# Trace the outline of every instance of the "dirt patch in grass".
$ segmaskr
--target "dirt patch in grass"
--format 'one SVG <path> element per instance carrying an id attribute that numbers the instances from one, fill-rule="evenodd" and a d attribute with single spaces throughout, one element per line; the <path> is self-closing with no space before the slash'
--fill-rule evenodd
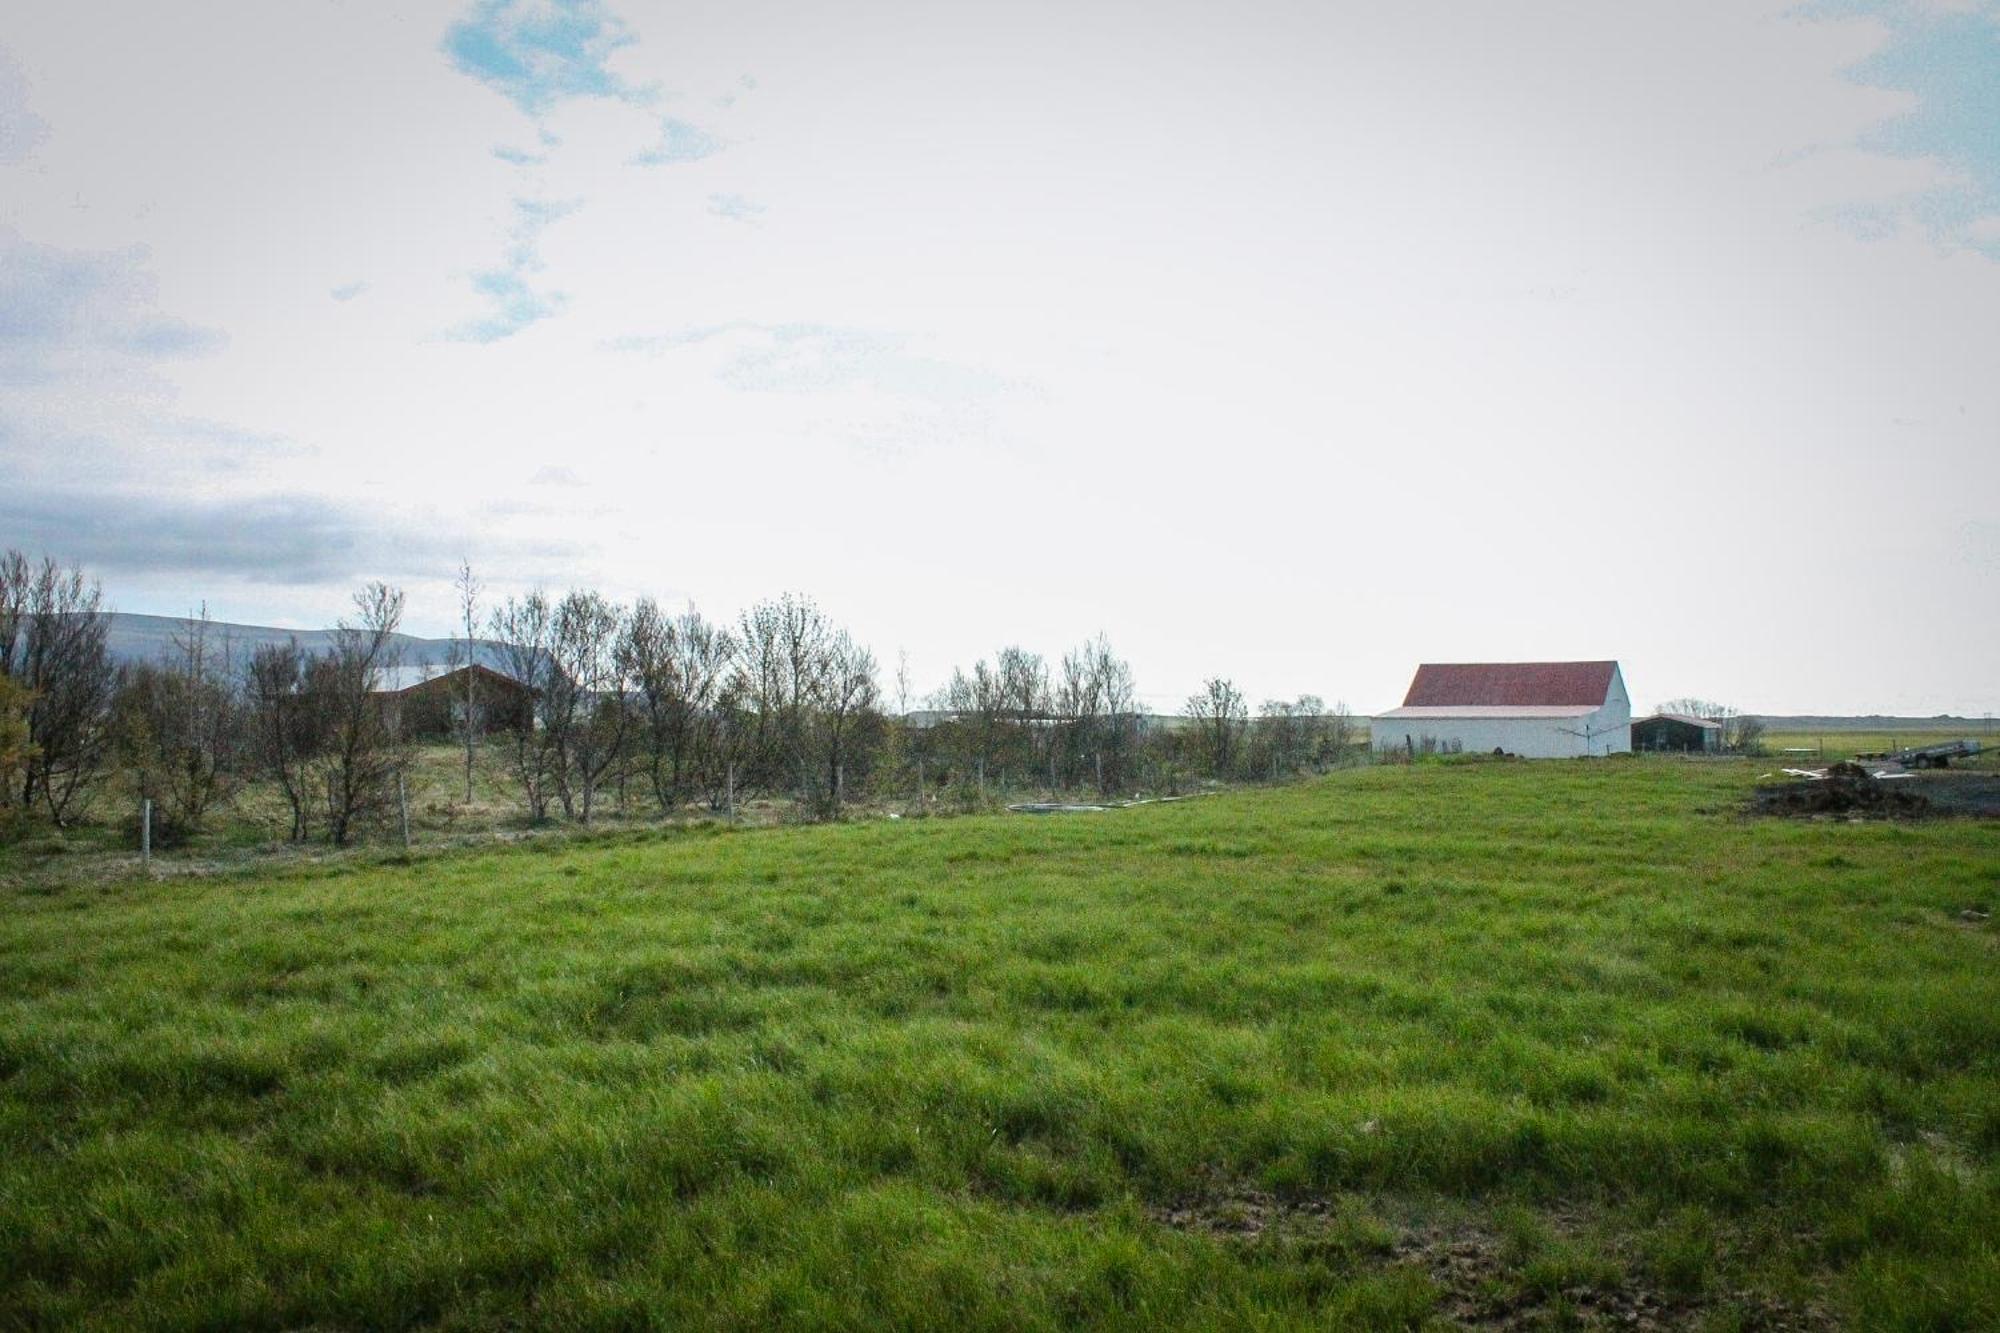
<path id="1" fill-rule="evenodd" d="M 1172 1205 L 1148 1209 L 1153 1221 L 1175 1229 L 1221 1236 L 1256 1238 L 1275 1226 L 1288 1223 L 1326 1224 L 1335 1216 L 1335 1207 L 1325 1200 L 1285 1201 L 1270 1193 L 1250 1188 L 1206 1195 Z"/>
<path id="2" fill-rule="evenodd" d="M 1677 1295 L 1628 1273 L 1613 1280 L 1538 1281 L 1532 1267 L 1525 1272 L 1509 1258 L 1509 1244 L 1495 1232 L 1476 1223 L 1422 1228 L 1405 1233 L 1394 1246 L 1393 1262 L 1422 1268 L 1439 1290 L 1438 1313 L 1456 1327 L 1485 1330 L 1537 1330 L 1555 1327 L 1613 1328 L 1668 1333 L 1709 1327 L 1712 1314 L 1727 1308 L 1734 1316 L 1729 1326 L 1768 1333 L 1815 1333 L 1835 1326 L 1823 1313 L 1800 1310 L 1768 1295 L 1745 1289 L 1698 1296 Z"/>
<path id="3" fill-rule="evenodd" d="M 1637 1330 L 1641 1333 L 1670 1333 L 1707 1328 L 1726 1310 L 1726 1326 L 1761 1333 L 1818 1333 L 1838 1326 L 1825 1310 L 1800 1307 L 1751 1289 L 1715 1289 L 1689 1294 L 1655 1282 L 1614 1243 L 1609 1257 L 1577 1263 L 1574 1242 L 1590 1228 L 1583 1214 L 1558 1210 L 1537 1215 L 1536 1222 L 1569 1259 L 1524 1253 L 1522 1243 L 1488 1220 L 1462 1217 L 1393 1223 L 1377 1220 L 1356 1201 L 1289 1200 L 1255 1189 L 1236 1189 L 1149 1210 L 1158 1224 L 1250 1246 L 1269 1236 L 1329 1235 L 1360 1262 L 1421 1270 L 1438 1291 L 1435 1313 L 1455 1328 L 1508 1331 L 1574 1327 Z"/>

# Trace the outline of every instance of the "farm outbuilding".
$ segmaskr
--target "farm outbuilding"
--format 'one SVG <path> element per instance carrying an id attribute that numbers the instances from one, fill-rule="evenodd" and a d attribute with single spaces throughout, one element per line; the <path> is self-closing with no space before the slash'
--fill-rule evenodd
<path id="1" fill-rule="evenodd" d="M 469 674 L 479 731 L 512 726 L 526 719 L 532 703 L 532 691 L 512 676 L 478 664 L 456 667 L 429 665 L 399 666 L 378 671 L 370 691 L 405 733 L 413 735 L 442 735 L 450 732 L 465 710 Z"/>
<path id="2" fill-rule="evenodd" d="M 1717 720 L 1684 714 L 1657 713 L 1631 723 L 1631 748 L 1636 751 L 1682 753 L 1716 753 L 1723 748 L 1723 724 Z"/>
<path id="3" fill-rule="evenodd" d="M 1528 758 L 1579 757 L 1624 752 L 1631 750 L 1630 702 L 1617 661 L 1421 664 L 1400 707 L 1374 718 L 1371 727 L 1372 745 L 1379 750 L 1403 748 L 1413 752 L 1499 752 Z"/>

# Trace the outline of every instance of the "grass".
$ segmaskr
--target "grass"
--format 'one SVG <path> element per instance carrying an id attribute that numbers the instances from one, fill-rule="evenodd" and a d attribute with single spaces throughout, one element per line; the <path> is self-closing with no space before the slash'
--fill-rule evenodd
<path id="1" fill-rule="evenodd" d="M 1348 771 L 1312 784 L 1097 815 L 649 833 L 207 880 L 15 889 L 0 906 L 0 1325 L 195 1328 L 1326 1326 L 1616 1325 L 1636 1308 L 1677 1326 L 1993 1329 L 2000 1317 L 2000 826 L 1943 820 L 1904 825 L 1750 821 L 1736 810 L 1757 763 L 1446 763 Z"/>
<path id="2" fill-rule="evenodd" d="M 1861 753 L 1887 753 L 1903 747 L 1918 747 L 1965 739 L 1977 740 L 1985 751 L 2000 750 L 2000 734 L 1996 734 L 1989 723 L 1982 720 L 1964 728 L 1953 730 L 1774 732 L 1762 737 L 1762 743 L 1767 757 L 1797 759 L 1783 754 L 1786 749 L 1814 750 L 1829 760 L 1845 759 Z"/>

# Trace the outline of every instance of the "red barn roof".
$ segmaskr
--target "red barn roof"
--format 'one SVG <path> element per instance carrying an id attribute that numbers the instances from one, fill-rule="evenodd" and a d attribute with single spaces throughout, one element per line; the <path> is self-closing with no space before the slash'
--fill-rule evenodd
<path id="1" fill-rule="evenodd" d="M 1451 664 L 1421 664 L 1404 699 L 1404 707 L 1596 707 L 1605 704 L 1617 669 L 1615 661 Z"/>

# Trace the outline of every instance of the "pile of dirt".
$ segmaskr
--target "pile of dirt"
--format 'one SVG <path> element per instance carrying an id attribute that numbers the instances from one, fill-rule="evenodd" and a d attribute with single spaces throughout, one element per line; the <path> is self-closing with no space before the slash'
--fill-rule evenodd
<path id="1" fill-rule="evenodd" d="M 1750 801 L 1753 813 L 1784 816 L 1869 816 L 1885 818 L 1916 818 L 1931 812 L 1931 801 L 1907 779 L 1879 780 L 1859 764 L 1844 762 L 1831 765 L 1821 777 L 1757 787 Z"/>

